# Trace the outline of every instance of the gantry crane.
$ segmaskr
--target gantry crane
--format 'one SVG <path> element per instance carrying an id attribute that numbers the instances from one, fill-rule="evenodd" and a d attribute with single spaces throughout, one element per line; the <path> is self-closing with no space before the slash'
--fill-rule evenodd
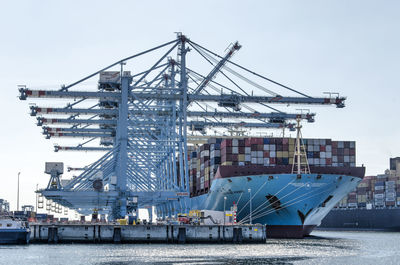
<path id="1" fill-rule="evenodd" d="M 95 209 L 102 213 L 107 213 L 111 219 L 123 217 L 132 210 L 131 203 L 137 200 L 139 208 L 151 208 L 151 206 L 161 206 L 161 215 L 188 211 L 190 207 L 189 186 L 188 144 L 191 137 L 207 137 L 212 130 L 223 132 L 234 128 L 262 130 L 273 128 L 295 130 L 294 120 L 299 119 L 314 122 L 315 113 L 288 113 L 271 106 L 304 105 L 333 105 L 339 108 L 344 107 L 345 97 L 312 97 L 270 79 L 233 62 L 231 58 L 241 47 L 237 41 L 229 47 L 225 56 L 221 56 L 192 41 L 182 34 L 178 34 L 176 39 L 114 63 L 74 83 L 56 90 L 37 90 L 19 86 L 20 99 L 51 99 L 52 106 L 30 106 L 30 114 L 37 117 L 37 125 L 42 126 L 45 137 L 49 139 L 70 137 L 85 138 L 85 142 L 72 146 L 55 145 L 55 151 L 100 151 L 105 153 L 100 159 L 82 169 L 82 173 L 63 185 L 58 181 L 39 191 L 45 197 L 59 204 L 82 213 L 88 213 Z M 167 49 L 154 64 L 134 73 L 124 70 L 125 64 L 151 53 Z M 187 60 L 189 51 L 196 51 L 200 60 L 213 67 L 206 75 L 188 65 Z M 92 90 L 80 90 L 79 86 L 83 81 L 99 76 L 98 86 Z M 60 174 L 52 174 L 52 180 L 59 178 Z M 179 210 L 170 203 L 178 201 Z M 274 92 L 270 87 L 279 88 L 282 92 Z M 173 50 L 177 52 L 176 60 L 172 58 Z M 282 96 L 283 91 L 294 95 Z M 250 80 L 249 75 L 259 81 Z M 70 100 L 65 106 L 65 100 Z"/>

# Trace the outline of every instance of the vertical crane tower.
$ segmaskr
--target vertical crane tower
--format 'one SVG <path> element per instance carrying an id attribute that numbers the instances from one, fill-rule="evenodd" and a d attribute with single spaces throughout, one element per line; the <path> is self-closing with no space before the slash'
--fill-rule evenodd
<path id="1" fill-rule="evenodd" d="M 140 208 L 149 208 L 156 206 L 162 210 L 157 214 L 163 216 L 190 211 L 189 188 L 189 148 L 194 140 L 211 138 L 212 131 L 220 133 L 218 137 L 223 137 L 227 130 L 238 129 L 262 131 L 266 129 L 295 129 L 294 120 L 314 121 L 315 113 L 290 113 L 279 110 L 269 105 L 333 105 L 339 108 L 344 107 L 345 98 L 338 95 L 326 97 L 312 97 L 270 79 L 231 61 L 232 56 L 242 47 L 236 42 L 229 46 L 225 55 L 221 56 L 192 41 L 180 33 L 176 39 L 114 63 L 74 83 L 57 90 L 37 90 L 21 86 L 19 90 L 21 100 L 42 98 L 51 100 L 52 106 L 31 106 L 31 116 L 37 116 L 37 125 L 42 127 L 45 138 L 85 138 L 85 142 L 72 146 L 55 145 L 55 151 L 96 151 L 105 153 L 99 159 L 88 166 L 81 168 L 82 173 L 62 185 L 59 181 L 38 192 L 57 203 L 85 214 L 95 211 L 109 215 L 110 219 L 122 218 L 133 211 L 132 202 Z M 148 68 L 134 73 L 123 70 L 126 63 L 137 60 L 141 57 L 164 49 L 168 50 Z M 212 69 L 206 74 L 187 66 L 187 54 L 195 50 L 199 61 L 205 62 Z M 100 76 L 97 88 L 93 90 L 78 90 L 83 81 Z M 272 91 L 271 86 L 294 95 L 282 97 L 282 93 Z M 176 60 L 172 58 L 173 50 L 177 52 Z M 259 81 L 252 81 L 246 76 L 251 76 Z M 119 71 L 110 71 L 117 67 Z M 71 101 L 65 105 L 66 99 Z M 58 103 L 57 99 L 64 99 Z"/>

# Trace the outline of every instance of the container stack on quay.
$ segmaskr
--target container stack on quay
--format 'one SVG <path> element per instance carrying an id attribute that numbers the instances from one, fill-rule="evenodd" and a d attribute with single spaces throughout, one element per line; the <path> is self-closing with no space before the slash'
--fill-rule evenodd
<path id="1" fill-rule="evenodd" d="M 356 190 L 350 193 L 344 198 L 340 201 L 336 208 L 364 208 L 368 207 L 375 208 L 381 208 L 400 207 L 400 174 L 398 174 L 396 170 L 387 170 L 385 174 L 374 176 L 367 176 L 361 181 Z"/>
<path id="2" fill-rule="evenodd" d="M 245 166 L 254 165 L 270 167 L 284 165 L 292 165 L 295 149 L 295 138 L 281 138 L 210 138 L 207 143 L 197 147 L 189 156 L 190 160 L 189 164 L 190 176 L 190 192 L 192 197 L 207 193 L 210 187 L 219 166 Z M 333 141 L 330 139 L 303 139 L 304 147 L 304 151 L 307 155 L 307 159 L 310 166 L 329 167 L 355 167 L 356 158 L 354 141 Z"/>

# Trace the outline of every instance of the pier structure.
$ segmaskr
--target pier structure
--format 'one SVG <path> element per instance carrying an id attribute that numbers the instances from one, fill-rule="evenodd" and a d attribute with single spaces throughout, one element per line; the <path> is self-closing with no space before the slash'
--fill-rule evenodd
<path id="1" fill-rule="evenodd" d="M 61 171 L 48 171 L 51 178 L 48 186 L 37 191 L 47 199 L 83 214 L 97 213 L 108 215 L 111 221 L 133 213 L 139 208 L 147 208 L 151 217 L 153 205 L 158 207 L 157 216 L 162 217 L 188 212 L 191 207 L 189 190 L 190 184 L 188 159 L 190 144 L 204 141 L 209 137 L 227 137 L 229 130 L 251 130 L 261 132 L 266 129 L 295 130 L 294 120 L 299 119 L 314 123 L 315 114 L 308 111 L 286 112 L 271 106 L 288 106 L 315 105 L 344 107 L 345 98 L 333 93 L 323 97 L 312 97 L 257 73 L 232 61 L 232 56 L 242 47 L 237 41 L 228 47 L 223 57 L 182 35 L 178 34 L 176 39 L 118 61 L 91 74 L 69 85 L 63 85 L 60 89 L 47 90 L 33 89 L 26 86 L 19 86 L 19 99 L 24 100 L 43 100 L 47 105 L 30 105 L 30 115 L 36 117 L 37 125 L 42 127 L 44 136 L 48 139 L 61 138 L 85 139 L 76 145 L 54 145 L 54 151 L 95 151 L 103 153 L 100 158 L 87 166 L 80 165 L 80 174 L 69 180 L 61 180 Z M 98 84 L 90 90 L 81 89 L 84 82 L 92 78 L 98 78 Z M 155 60 L 148 66 L 143 62 Z M 189 61 L 195 65 L 189 67 Z"/>
<path id="2" fill-rule="evenodd" d="M 261 225 L 236 225 L 232 226 L 216 225 L 125 225 L 103 224 L 31 224 L 30 243 L 266 243 L 266 227 Z"/>

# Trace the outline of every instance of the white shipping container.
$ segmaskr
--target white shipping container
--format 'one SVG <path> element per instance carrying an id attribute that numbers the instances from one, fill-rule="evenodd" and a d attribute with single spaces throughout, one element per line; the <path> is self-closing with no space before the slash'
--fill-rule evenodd
<path id="1" fill-rule="evenodd" d="M 270 147 L 270 151 L 276 151 L 276 145 L 270 145 L 269 149 Z"/>
<path id="2" fill-rule="evenodd" d="M 350 167 L 355 167 L 356 166 L 355 163 L 350 163 Z"/>
<path id="3" fill-rule="evenodd" d="M 394 181 L 386 181 L 385 184 L 387 186 L 393 186 L 397 183 Z"/>
<path id="4" fill-rule="evenodd" d="M 350 144 L 350 148 L 355 148 L 355 141 L 351 141 Z"/>
<path id="5" fill-rule="evenodd" d="M 263 151 L 257 151 L 257 156 L 258 158 L 262 158 L 263 156 Z"/>
<path id="6" fill-rule="evenodd" d="M 344 156 L 344 161 L 345 163 L 349 163 L 350 161 L 350 157 L 348 156 Z"/>
<path id="7" fill-rule="evenodd" d="M 320 164 L 322 165 L 326 165 L 326 159 L 324 158 L 320 158 Z"/>
<path id="8" fill-rule="evenodd" d="M 214 150 L 212 151 L 211 152 L 210 158 L 211 157 L 212 158 L 216 157 L 220 157 L 221 155 L 220 150 Z"/>
<path id="9" fill-rule="evenodd" d="M 327 145 L 326 148 L 326 152 L 332 152 L 332 146 L 331 145 Z"/>
<path id="10" fill-rule="evenodd" d="M 320 152 L 320 158 L 326 158 L 326 153 L 324 152 Z"/>
<path id="11" fill-rule="evenodd" d="M 252 165 L 253 164 L 257 164 L 257 158 L 255 157 L 254 156 L 251 160 Z"/>
<path id="12" fill-rule="evenodd" d="M 251 147 L 245 147 L 245 154 L 251 154 Z"/>
<path id="13" fill-rule="evenodd" d="M 320 146 L 318 145 L 314 145 L 313 150 L 315 152 L 319 152 L 320 150 Z"/>
<path id="14" fill-rule="evenodd" d="M 235 147 L 232 147 L 232 154 L 238 154 L 239 152 L 239 150 L 237 146 L 233 146 Z"/>
<path id="15" fill-rule="evenodd" d="M 332 156 L 332 162 L 337 163 L 338 161 L 338 157 L 336 156 Z"/>
<path id="16" fill-rule="evenodd" d="M 238 139 L 232 139 L 232 146 L 234 147 L 238 147 Z"/>
<path id="17" fill-rule="evenodd" d="M 307 151 L 312 152 L 314 151 L 314 149 L 313 145 L 308 145 L 307 147 Z"/>
<path id="18" fill-rule="evenodd" d="M 396 196 L 396 193 L 394 192 L 386 192 L 386 198 L 393 198 L 393 200 Z"/>
<path id="19" fill-rule="evenodd" d="M 375 189 L 376 191 L 380 190 L 384 190 L 384 186 L 377 186 L 376 184 Z"/>
<path id="20" fill-rule="evenodd" d="M 314 163 L 315 165 L 319 165 L 320 163 L 320 159 L 318 158 L 314 158 Z"/>
<path id="21" fill-rule="evenodd" d="M 261 157 L 262 158 L 257 158 L 257 164 L 262 165 L 263 163 L 263 158 Z"/>
<path id="22" fill-rule="evenodd" d="M 275 158 L 276 156 L 276 152 L 274 151 L 270 151 L 270 156 L 271 158 Z"/>
<path id="23" fill-rule="evenodd" d="M 208 156 L 209 156 L 210 152 L 209 154 L 209 150 L 203 150 L 201 153 L 201 158 Z"/>
<path id="24" fill-rule="evenodd" d="M 334 167 L 338 167 L 338 163 L 332 163 L 333 168 Z"/>
<path id="25" fill-rule="evenodd" d="M 238 165 L 241 166 L 245 166 L 245 162 L 238 162 Z"/>
<path id="26" fill-rule="evenodd" d="M 332 152 L 326 152 L 326 158 L 332 158 Z"/>
<path id="27" fill-rule="evenodd" d="M 251 160 L 251 155 L 246 154 L 245 156 L 245 160 L 246 162 L 250 162 Z"/>
<path id="28" fill-rule="evenodd" d="M 355 160 L 355 156 L 350 156 L 350 162 L 353 162 L 354 164 Z"/>
<path id="29" fill-rule="evenodd" d="M 384 198 L 384 194 L 374 194 L 374 198 L 377 199 L 383 199 Z"/>
<path id="30" fill-rule="evenodd" d="M 270 150 L 270 146 L 267 144 L 265 144 L 263 148 L 263 150 L 268 151 Z"/>
<path id="31" fill-rule="evenodd" d="M 357 203 L 348 203 L 348 207 L 354 208 L 357 207 Z"/>
<path id="32" fill-rule="evenodd" d="M 314 165 L 314 158 L 308 158 L 308 162 L 310 165 Z"/>
<path id="33" fill-rule="evenodd" d="M 342 141 L 338 141 L 338 148 L 344 148 L 344 142 Z"/>
<path id="34" fill-rule="evenodd" d="M 257 151 L 251 151 L 251 156 L 252 158 L 256 158 L 257 156 Z"/>
<path id="35" fill-rule="evenodd" d="M 264 165 L 269 165 L 269 158 L 263 158 Z"/>
<path id="36" fill-rule="evenodd" d="M 204 169 L 204 164 L 201 164 L 200 166 L 200 170 L 203 171 Z"/>

